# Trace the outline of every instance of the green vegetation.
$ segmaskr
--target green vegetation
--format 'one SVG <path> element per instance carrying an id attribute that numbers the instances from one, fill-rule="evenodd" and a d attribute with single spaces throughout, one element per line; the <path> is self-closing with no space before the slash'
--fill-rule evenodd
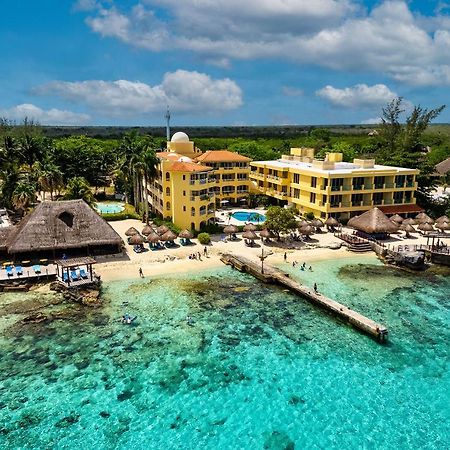
<path id="1" fill-rule="evenodd" d="M 265 226 L 274 233 L 275 233 L 278 239 L 280 239 L 281 234 L 286 234 L 296 228 L 296 215 L 297 211 L 293 208 L 288 209 L 278 206 L 272 206 L 267 209 L 266 216 Z"/>
<path id="2" fill-rule="evenodd" d="M 128 219 L 137 219 L 137 220 L 141 219 L 140 215 L 136 213 L 134 206 L 129 204 L 125 204 L 124 206 L 124 210 L 117 213 L 109 213 L 101 214 L 101 215 L 105 220 L 110 221 L 116 221 Z"/>
<path id="3" fill-rule="evenodd" d="M 204 232 L 203 232 L 198 235 L 198 237 L 199 243 L 203 245 L 208 245 L 211 241 L 210 235 L 208 233 Z"/>

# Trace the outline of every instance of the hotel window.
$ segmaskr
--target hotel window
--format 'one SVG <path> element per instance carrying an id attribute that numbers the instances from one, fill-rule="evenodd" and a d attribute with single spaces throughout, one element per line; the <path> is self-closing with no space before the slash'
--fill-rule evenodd
<path id="1" fill-rule="evenodd" d="M 373 196 L 373 204 L 376 205 L 381 205 L 383 201 L 383 193 L 374 193 Z"/>
<path id="2" fill-rule="evenodd" d="M 332 179 L 331 180 L 331 190 L 334 191 L 340 191 L 342 187 L 343 183 L 343 179 L 341 178 L 334 178 Z"/>
<path id="3" fill-rule="evenodd" d="M 193 206 L 191 209 L 191 216 L 195 216 L 195 209 Z"/>
<path id="4" fill-rule="evenodd" d="M 399 175 L 395 177 L 395 181 L 396 187 L 404 187 L 406 178 L 405 175 Z"/>
<path id="5" fill-rule="evenodd" d="M 317 186 L 317 177 L 311 177 L 311 187 L 316 188 Z"/>
<path id="6" fill-rule="evenodd" d="M 166 210 L 170 210 L 170 202 L 166 202 Z"/>
<path id="7" fill-rule="evenodd" d="M 340 195 L 331 195 L 330 198 L 330 203 L 331 207 L 339 207 L 341 202 L 342 202 L 342 196 Z"/>
<path id="8" fill-rule="evenodd" d="M 374 181 L 375 189 L 379 189 L 383 188 L 383 187 L 385 183 L 385 177 L 383 176 L 375 176 Z"/>
<path id="9" fill-rule="evenodd" d="M 406 191 L 405 194 L 405 202 L 407 203 L 411 202 L 412 194 L 412 192 L 410 191 Z"/>
<path id="10" fill-rule="evenodd" d="M 364 184 L 364 177 L 356 177 L 354 178 L 353 179 L 353 188 L 357 190 L 360 190 Z"/>
<path id="11" fill-rule="evenodd" d="M 183 194 L 183 196 L 186 196 L 186 191 L 184 189 Z"/>
<path id="12" fill-rule="evenodd" d="M 352 194 L 351 198 L 352 204 L 352 206 L 359 206 L 363 201 L 363 194 Z"/>
<path id="13" fill-rule="evenodd" d="M 403 203 L 403 192 L 394 192 L 394 203 Z"/>
<path id="14" fill-rule="evenodd" d="M 295 184 L 299 184 L 300 182 L 300 174 L 298 174 L 294 173 L 293 176 L 293 181 Z"/>
<path id="15" fill-rule="evenodd" d="M 183 206 L 183 212 L 186 212 L 186 206 Z"/>
<path id="16" fill-rule="evenodd" d="M 165 177 L 166 177 L 166 181 L 170 181 L 170 173 L 168 172 L 166 172 Z"/>
<path id="17" fill-rule="evenodd" d="M 183 175 L 183 180 L 186 180 L 186 175 Z"/>
<path id="18" fill-rule="evenodd" d="M 170 194 L 170 189 L 168 186 L 166 189 L 166 195 L 169 196 Z"/>
<path id="19" fill-rule="evenodd" d="M 315 203 L 316 201 L 316 194 L 314 193 L 310 193 L 310 203 Z"/>

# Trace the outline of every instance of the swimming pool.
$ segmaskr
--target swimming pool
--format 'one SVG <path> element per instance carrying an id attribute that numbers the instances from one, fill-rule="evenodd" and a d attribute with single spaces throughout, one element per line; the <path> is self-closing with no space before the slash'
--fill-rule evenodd
<path id="1" fill-rule="evenodd" d="M 250 222 L 258 224 L 259 223 L 263 223 L 266 219 L 265 215 L 256 212 L 242 211 L 236 211 L 230 216 L 236 220 L 244 222 Z"/>
<path id="2" fill-rule="evenodd" d="M 102 214 L 113 214 L 118 213 L 124 210 L 124 203 L 116 202 L 106 202 L 104 203 L 96 203 L 95 207 L 97 211 L 101 213 Z"/>

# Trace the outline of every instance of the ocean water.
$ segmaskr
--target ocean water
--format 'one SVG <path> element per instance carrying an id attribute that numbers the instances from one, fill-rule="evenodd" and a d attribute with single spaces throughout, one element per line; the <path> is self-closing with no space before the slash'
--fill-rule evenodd
<path id="1" fill-rule="evenodd" d="M 375 259 L 354 258 L 313 264 L 312 273 L 287 264 L 281 267 L 309 286 L 316 282 L 320 290 L 389 327 L 389 344 L 379 344 L 290 293 L 276 287 L 264 285 L 246 275 L 225 268 L 200 274 L 107 283 L 104 288 L 105 304 L 101 309 L 89 310 L 36 298 L 10 294 L 3 299 L 0 317 L 7 326 L 0 339 L 0 448 L 7 449 L 320 449 L 448 449 L 450 445 L 450 280 L 446 272 L 412 276 L 380 265 Z M 46 311 L 60 318 L 48 324 L 14 325 L 13 305 L 23 304 L 23 312 L 40 301 L 48 305 Z M 121 325 L 119 319 L 125 311 L 138 317 L 134 326 Z M 191 315 L 192 326 L 184 320 Z"/>

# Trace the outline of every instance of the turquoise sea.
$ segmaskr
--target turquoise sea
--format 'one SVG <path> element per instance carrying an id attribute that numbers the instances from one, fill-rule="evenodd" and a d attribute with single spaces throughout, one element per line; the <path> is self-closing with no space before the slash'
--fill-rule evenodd
<path id="1" fill-rule="evenodd" d="M 54 305 L 33 295 L 11 294 L 3 298 L 0 320 L 9 324 L 0 338 L 0 449 L 409 449 L 450 449 L 450 278 L 446 272 L 411 275 L 385 267 L 372 258 L 353 258 L 315 263 L 311 273 L 286 264 L 282 267 L 309 286 L 316 282 L 320 290 L 389 327 L 389 344 L 381 345 L 297 297 L 277 287 L 264 285 L 228 268 L 201 273 L 107 283 L 104 287 L 105 305 L 99 309 Z M 12 325 L 12 310 L 21 304 L 23 311 L 40 301 L 48 304 L 45 309 L 58 316 L 58 321 L 34 325 Z M 138 316 L 135 326 L 122 325 L 118 320 L 125 311 Z M 184 319 L 190 314 L 194 324 L 190 325 Z"/>

